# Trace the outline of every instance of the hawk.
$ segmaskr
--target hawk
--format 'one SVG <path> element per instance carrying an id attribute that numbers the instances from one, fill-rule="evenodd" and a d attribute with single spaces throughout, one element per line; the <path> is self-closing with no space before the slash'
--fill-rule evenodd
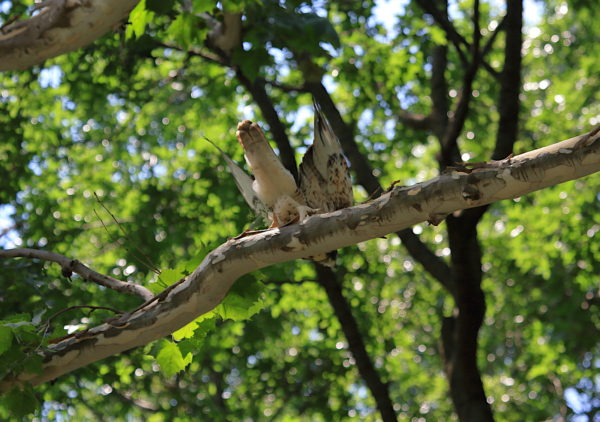
<path id="1" fill-rule="evenodd" d="M 269 144 L 262 131 L 256 123 L 246 120 L 238 124 L 236 135 L 244 150 L 246 161 L 254 176 L 254 181 L 230 159 L 226 157 L 228 165 L 233 174 L 239 189 L 248 203 L 257 214 L 264 217 L 271 227 L 280 227 L 302 221 L 311 215 L 330 212 L 351 206 L 353 202 L 352 186 L 347 163 L 339 141 L 317 104 L 315 102 L 314 133 L 314 141 L 305 154 L 299 167 L 299 182 L 297 183 L 292 174 L 286 169 Z M 333 251 L 326 254 L 306 257 L 323 265 L 334 266 L 337 252 Z"/>

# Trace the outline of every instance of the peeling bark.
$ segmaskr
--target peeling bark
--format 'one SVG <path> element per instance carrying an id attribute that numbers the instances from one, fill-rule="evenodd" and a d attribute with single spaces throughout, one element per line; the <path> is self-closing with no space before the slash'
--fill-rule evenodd
<path id="1" fill-rule="evenodd" d="M 140 0 L 47 0 L 36 7 L 38 14 L 26 20 L 13 22 L 0 29 L 0 71 L 13 70 L 21 70 L 40 63 L 47 59 L 75 50 L 91 43 L 120 24 Z"/>
<path id="2" fill-rule="evenodd" d="M 23 374 L 0 382 L 0 391 L 5 391 L 16 385 L 26 382 L 37 385 L 101 359 L 150 342 L 165 336 L 212 309 L 222 300 L 235 280 L 247 273 L 273 264 L 333 250 L 401 230 L 428 219 L 433 215 L 448 214 L 461 209 L 472 208 L 505 199 L 518 197 L 543 188 L 600 171 L 600 126 L 591 132 L 556 144 L 471 170 L 453 171 L 426 182 L 407 187 L 396 187 L 373 201 L 327 214 L 314 215 L 301 223 L 230 240 L 210 253 L 193 273 L 139 308 L 107 323 L 76 334 L 50 347 L 45 353 L 45 360 L 41 374 Z"/>

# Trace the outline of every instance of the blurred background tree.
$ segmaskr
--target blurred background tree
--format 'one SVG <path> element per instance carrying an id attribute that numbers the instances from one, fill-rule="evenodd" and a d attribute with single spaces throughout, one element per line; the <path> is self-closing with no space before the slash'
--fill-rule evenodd
<path id="1" fill-rule="evenodd" d="M 89 46 L 23 71 L 1 73 L 0 92 L 0 246 L 43 248 L 81 260 L 98 271 L 145 284 L 156 278 L 151 268 L 190 270 L 208 250 L 246 229 L 253 218 L 218 153 L 202 137 L 209 137 L 238 162 L 244 162 L 234 134 L 238 120 L 258 120 L 291 170 L 311 142 L 312 97 L 320 104 L 341 140 L 353 171 L 356 201 L 363 201 L 398 181 L 406 185 L 429 179 L 453 162 L 500 159 L 580 134 L 600 123 L 598 5 L 592 1 L 366 1 L 318 2 L 259 0 L 214 3 L 206 0 L 141 1 L 124 27 Z M 458 213 L 436 227 L 423 225 L 343 250 L 334 271 L 300 260 L 264 269 L 238 280 L 229 308 L 199 327 L 190 341 L 175 344 L 165 340 L 99 362 L 24 393 L 4 395 L 0 407 L 2 419 L 34 414 L 37 420 L 331 420 L 438 420 L 485 421 L 598 420 L 598 275 L 600 271 L 600 179 L 594 175 L 517 199 Z M 66 279 L 56 267 L 35 261 L 3 260 L 0 278 L 0 319 L 38 322 L 71 305 L 102 305 L 126 311 L 139 302 L 75 277 Z M 111 313 L 74 309 L 57 316 L 41 335 L 52 338 L 99 322 Z M 28 333 L 0 344 L 4 374 L 32 354 L 23 349 Z M 28 2 L 2 1 L 0 11 L 2 20 L 26 11 Z M 194 358 L 185 370 L 171 375 L 187 362 L 172 363 L 189 352 Z"/>

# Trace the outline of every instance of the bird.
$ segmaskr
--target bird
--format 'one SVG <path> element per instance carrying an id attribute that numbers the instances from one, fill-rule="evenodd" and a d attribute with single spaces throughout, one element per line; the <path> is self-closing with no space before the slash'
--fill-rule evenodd
<path id="1" fill-rule="evenodd" d="M 271 228 L 284 226 L 301 222 L 312 215 L 330 212 L 351 206 L 353 202 L 353 194 L 349 168 L 340 143 L 331 126 L 316 102 L 314 102 L 315 113 L 314 118 L 314 141 L 303 156 L 299 169 L 299 181 L 297 182 L 291 172 L 283 166 L 257 123 L 247 120 L 240 122 L 237 127 L 236 136 L 244 151 L 245 159 L 254 177 L 253 181 L 231 158 L 224 156 L 239 189 L 246 201 L 257 214 L 265 219 Z M 335 265 L 337 250 L 323 254 L 305 257 L 322 265 L 331 267 Z"/>

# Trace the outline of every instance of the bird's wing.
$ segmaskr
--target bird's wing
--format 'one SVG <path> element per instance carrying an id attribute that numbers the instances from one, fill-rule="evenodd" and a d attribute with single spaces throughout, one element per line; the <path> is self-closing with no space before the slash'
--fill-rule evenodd
<path id="1" fill-rule="evenodd" d="M 269 209 L 274 210 L 276 203 L 285 195 L 295 198 L 298 187 L 293 176 L 283 165 L 281 161 L 268 142 L 258 124 L 245 119 L 245 121 L 239 123 L 237 127 L 236 136 L 244 151 L 246 160 L 255 178 L 253 187 L 257 195 Z"/>
<path id="2" fill-rule="evenodd" d="M 203 137 L 218 150 L 228 166 L 230 172 L 233 176 L 238 189 L 248 204 L 250 206 L 257 216 L 263 219 L 268 226 L 269 220 L 268 216 L 269 212 L 267 207 L 257 195 L 253 188 L 254 180 L 234 161 L 220 148 L 206 137 Z"/>
<path id="3" fill-rule="evenodd" d="M 329 123 L 323 115 L 319 106 L 315 102 L 314 137 L 313 145 L 307 151 L 300 166 L 300 186 L 309 206 L 320 209 L 323 213 L 351 206 L 353 202 L 352 186 L 347 163 L 340 144 Z"/>

